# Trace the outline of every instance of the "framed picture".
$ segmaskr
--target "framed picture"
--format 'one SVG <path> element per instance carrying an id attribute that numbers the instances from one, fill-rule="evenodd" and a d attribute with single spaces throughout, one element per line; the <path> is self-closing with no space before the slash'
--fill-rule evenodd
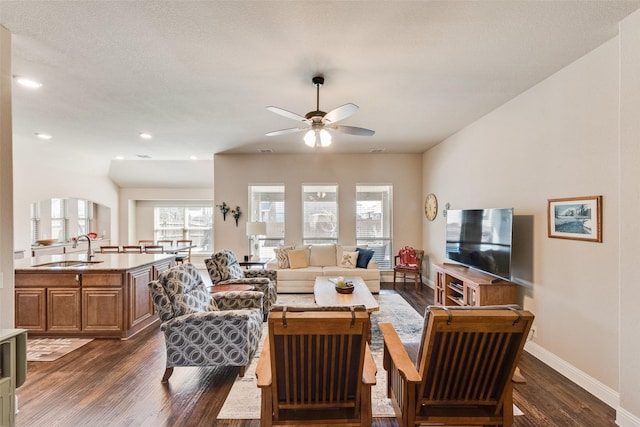
<path id="1" fill-rule="evenodd" d="M 589 196 L 583 197 L 548 199 L 548 237 L 555 238 L 581 240 L 597 242 L 602 242 L 602 196 Z"/>

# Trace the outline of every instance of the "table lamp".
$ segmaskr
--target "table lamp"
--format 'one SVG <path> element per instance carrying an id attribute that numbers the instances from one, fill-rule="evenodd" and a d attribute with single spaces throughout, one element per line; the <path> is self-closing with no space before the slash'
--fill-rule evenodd
<path id="1" fill-rule="evenodd" d="M 266 222 L 247 222 L 246 227 L 246 233 L 249 238 L 250 244 L 250 249 L 252 256 L 252 260 L 259 260 L 259 245 L 258 236 L 266 235 Z"/>

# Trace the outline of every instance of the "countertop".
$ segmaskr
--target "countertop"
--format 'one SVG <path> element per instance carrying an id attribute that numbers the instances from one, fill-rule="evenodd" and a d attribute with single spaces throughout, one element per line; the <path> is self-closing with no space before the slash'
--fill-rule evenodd
<path id="1" fill-rule="evenodd" d="M 120 271 L 154 263 L 162 260 L 175 258 L 175 254 L 150 254 L 128 253 L 116 253 L 112 254 L 102 253 L 98 253 L 93 256 L 91 261 L 103 261 L 85 266 L 63 267 L 55 267 L 49 266 L 35 267 L 38 265 L 47 263 L 72 260 L 83 261 L 87 259 L 86 253 L 71 253 L 67 254 L 47 255 L 15 260 L 14 265 L 15 271 L 23 273 L 47 271 L 52 272 L 77 272 L 100 271 Z"/>
<path id="2" fill-rule="evenodd" d="M 4 341 L 27 332 L 27 330 L 23 329 L 0 329 L 0 341 Z"/>

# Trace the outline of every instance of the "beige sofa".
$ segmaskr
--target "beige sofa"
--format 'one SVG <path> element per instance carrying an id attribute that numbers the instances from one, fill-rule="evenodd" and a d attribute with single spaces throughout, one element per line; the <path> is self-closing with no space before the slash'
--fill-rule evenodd
<path id="1" fill-rule="evenodd" d="M 356 246 L 330 245 L 312 245 L 283 248 L 276 251 L 277 257 L 268 264 L 266 268 L 277 270 L 277 287 L 278 293 L 312 293 L 316 277 L 321 276 L 336 277 L 340 276 L 347 277 L 359 276 L 363 279 L 372 293 L 378 293 L 380 289 L 380 274 L 377 263 L 369 261 L 366 268 L 352 268 L 349 256 L 356 252 Z M 288 257 L 294 256 L 298 260 L 292 264 L 288 262 Z M 305 262 L 300 260 L 301 251 L 304 251 Z"/>

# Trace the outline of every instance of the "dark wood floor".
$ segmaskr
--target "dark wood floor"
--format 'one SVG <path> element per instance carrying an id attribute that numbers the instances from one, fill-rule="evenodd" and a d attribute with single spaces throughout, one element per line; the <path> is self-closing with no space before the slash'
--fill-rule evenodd
<path id="1" fill-rule="evenodd" d="M 237 368 L 176 368 L 169 384 L 165 387 L 160 383 L 165 361 L 163 336 L 157 327 L 138 335 L 127 341 L 107 340 L 96 340 L 54 362 L 29 362 L 27 381 L 18 391 L 20 412 L 17 416 L 17 425 L 22 427 L 57 426 L 215 426 L 258 427 L 260 422 L 237 420 L 216 421 L 216 417 L 223 404 L 237 374 Z M 514 402 L 526 414 L 515 418 L 514 426 L 616 426 L 614 410 L 525 352 L 520 364 L 521 371 L 527 380 L 527 384 L 516 384 L 514 388 Z M 427 288 L 417 292 L 410 286 L 398 290 L 411 305 L 421 313 L 433 300 L 433 293 Z M 376 418 L 373 425 L 378 427 L 397 426 L 395 419 Z M 389 284 L 383 284 L 383 289 L 390 289 Z"/>

